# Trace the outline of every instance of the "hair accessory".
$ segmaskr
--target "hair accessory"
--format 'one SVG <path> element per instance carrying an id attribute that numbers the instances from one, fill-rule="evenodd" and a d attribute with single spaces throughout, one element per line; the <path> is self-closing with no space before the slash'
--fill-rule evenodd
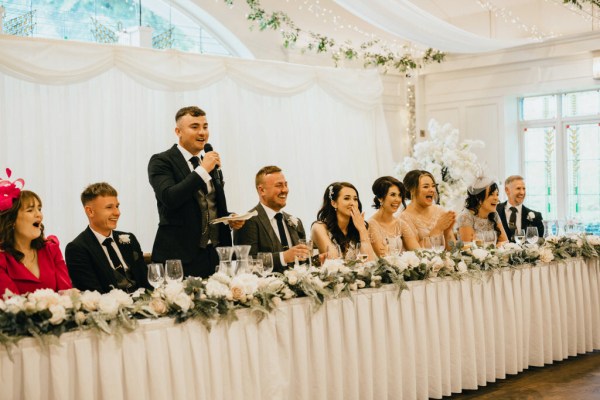
<path id="1" fill-rule="evenodd" d="M 477 195 L 486 190 L 486 188 L 493 184 L 495 180 L 489 177 L 485 177 L 481 172 L 475 179 L 473 183 L 469 186 L 468 186 L 467 190 L 470 195 Z"/>
<path id="2" fill-rule="evenodd" d="M 329 197 L 330 201 L 333 201 L 333 185 L 331 185 L 328 187 L 329 193 Z"/>
<path id="3" fill-rule="evenodd" d="M 19 197 L 21 191 L 24 186 L 24 179 L 16 179 L 13 183 L 8 179 L 0 179 L 0 212 L 6 211 L 11 208 L 15 199 Z M 8 168 L 6 168 L 6 172 L 7 178 L 11 178 L 12 171 Z M 16 187 L 18 183 L 20 187 Z"/>

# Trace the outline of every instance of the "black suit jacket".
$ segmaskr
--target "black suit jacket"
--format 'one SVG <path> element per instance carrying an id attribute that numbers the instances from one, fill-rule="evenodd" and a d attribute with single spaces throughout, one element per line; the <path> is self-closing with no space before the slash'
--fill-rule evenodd
<path id="1" fill-rule="evenodd" d="M 152 156 L 149 162 L 148 169 L 149 180 L 156 196 L 159 219 L 159 224 L 153 247 L 152 260 L 161 263 L 168 259 L 181 259 L 184 266 L 195 258 L 197 254 L 204 226 L 198 198 L 198 191 L 207 192 L 207 186 L 203 179 L 196 173 L 191 171 L 187 163 L 177 146 L 173 145 L 169 150 Z M 213 179 L 217 205 L 217 217 L 229 215 L 227 208 L 223 187 L 215 183 Z M 231 246 L 231 231 L 228 225 L 219 224 L 219 246 Z M 193 271 L 183 271 L 188 274 Z M 213 170 L 211 176 L 217 171 Z"/>
<path id="2" fill-rule="evenodd" d="M 242 228 L 234 232 L 234 242 L 238 245 L 251 245 L 250 254 L 254 256 L 259 252 L 271 252 L 273 256 L 274 270 L 280 272 L 284 269 L 280 259 L 279 253 L 284 250 L 270 222 L 263 206 L 260 203 L 250 211 L 256 210 L 258 214 L 247 221 Z M 290 214 L 282 212 L 292 241 L 292 246 L 298 244 L 299 239 L 305 239 L 306 235 L 301 221 L 298 219 L 297 226 L 292 222 Z"/>
<path id="3" fill-rule="evenodd" d="M 107 255 L 89 226 L 71 242 L 66 246 L 65 257 L 69 273 L 72 280 L 73 286 L 81 290 L 96 290 L 101 293 L 106 293 L 118 285 Z M 131 271 L 138 287 L 150 287 L 147 280 L 147 269 L 139 242 L 133 234 L 127 232 L 113 231 L 112 237 L 119 249 L 124 260 Z M 129 235 L 129 243 L 125 243 L 119 239 L 119 235 Z"/>
<path id="4" fill-rule="evenodd" d="M 544 227 L 542 213 L 534 211 L 522 205 L 521 220 L 521 229 L 526 230 L 527 227 L 537 227 L 538 231 L 539 237 L 543 237 L 544 233 Z M 497 205 L 497 211 L 499 215 L 503 225 L 505 231 L 508 237 L 509 241 L 514 242 L 514 230 L 509 229 L 505 210 L 507 202 L 503 202 Z M 531 221 L 528 217 L 530 212 L 533 212 L 535 216 Z"/>

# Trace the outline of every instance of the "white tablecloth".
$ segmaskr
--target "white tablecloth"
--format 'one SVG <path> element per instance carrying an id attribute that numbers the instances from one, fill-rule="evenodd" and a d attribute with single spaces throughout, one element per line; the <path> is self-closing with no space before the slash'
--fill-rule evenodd
<path id="1" fill-rule="evenodd" d="M 398 290 L 392 287 L 364 290 L 348 298 L 329 301 L 315 313 L 308 299 L 295 299 L 284 303 L 279 310 L 259 323 L 248 311 L 241 311 L 237 322 L 215 326 L 210 333 L 200 323 L 192 322 L 176 325 L 170 320 L 145 321 L 140 328 L 119 338 L 87 332 L 74 332 L 61 336 L 60 343 L 44 350 L 32 339 L 23 340 L 13 352 L 14 361 L 10 361 L 5 350 L 0 350 L 0 399 L 212 399 L 417 399 L 436 398 L 476 387 L 519 372 L 531 365 L 540 366 L 600 348 L 600 262 L 574 259 L 569 261 L 503 270 L 483 279 L 435 279 L 430 282 L 411 282 L 398 300 Z"/>

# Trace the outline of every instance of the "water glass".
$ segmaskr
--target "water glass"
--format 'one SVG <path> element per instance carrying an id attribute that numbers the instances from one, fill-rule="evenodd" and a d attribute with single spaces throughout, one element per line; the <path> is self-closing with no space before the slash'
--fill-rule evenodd
<path id="1" fill-rule="evenodd" d="M 539 237 L 537 227 L 527 227 L 526 232 L 526 239 L 529 244 L 534 244 L 538 242 Z"/>
<path id="2" fill-rule="evenodd" d="M 217 268 L 217 272 L 233 277 L 235 274 L 235 266 L 234 261 L 220 261 L 218 266 Z"/>
<path id="3" fill-rule="evenodd" d="M 497 236 L 495 231 L 489 230 L 491 231 L 487 231 L 483 232 L 483 237 L 484 247 L 487 248 L 491 247 L 495 247 L 497 242 Z"/>
<path id="4" fill-rule="evenodd" d="M 159 287 L 164 283 L 165 277 L 164 269 L 162 263 L 152 263 L 148 265 L 147 277 L 149 284 L 155 289 Z"/>
<path id="5" fill-rule="evenodd" d="M 516 230 L 515 230 L 513 238 L 514 238 L 516 244 L 523 245 L 525 241 L 525 231 L 522 229 L 518 229 Z"/>
<path id="6" fill-rule="evenodd" d="M 427 249 L 431 250 L 433 248 L 431 240 L 431 238 L 427 236 L 421 240 L 421 246 L 423 249 Z"/>
<path id="7" fill-rule="evenodd" d="M 262 265 L 263 273 L 266 277 L 267 276 L 272 273 L 274 266 L 272 253 L 266 252 L 259 252 L 256 257 L 257 260 L 261 261 Z"/>
<path id="8" fill-rule="evenodd" d="M 233 247 L 235 252 L 236 258 L 238 260 L 247 260 L 251 249 L 251 245 L 237 245 Z"/>
<path id="9" fill-rule="evenodd" d="M 440 235 L 435 235 L 430 237 L 430 240 L 432 248 L 435 252 L 440 253 L 444 251 L 445 249 L 445 239 L 443 234 L 438 234 Z"/>
<path id="10" fill-rule="evenodd" d="M 183 269 L 181 261 L 182 260 L 175 259 L 171 260 L 166 260 L 165 265 L 165 276 L 167 282 L 181 282 L 183 279 Z"/>
<path id="11" fill-rule="evenodd" d="M 231 261 L 234 252 L 234 248 L 232 247 L 217 247 L 216 250 L 218 254 L 220 262 L 221 261 Z"/>
<path id="12" fill-rule="evenodd" d="M 364 248 L 360 243 L 361 242 L 357 243 L 355 247 L 356 255 L 356 260 L 362 262 L 362 263 L 366 262 L 368 258 L 368 254 L 362 250 L 364 250 Z"/>
<path id="13" fill-rule="evenodd" d="M 387 251 L 388 255 L 394 256 L 398 256 L 401 253 L 402 249 L 402 240 L 401 236 L 397 235 L 393 236 L 389 236 L 385 238 L 385 242 L 387 246 Z"/>
<path id="14" fill-rule="evenodd" d="M 261 259 L 257 257 L 256 259 L 248 261 L 248 272 L 251 273 L 261 276 L 264 274 L 263 264 L 262 259 Z"/>
<path id="15" fill-rule="evenodd" d="M 305 245 L 308 249 L 307 255 L 308 261 L 309 266 L 312 266 L 313 243 L 311 239 L 300 239 L 299 238 L 298 243 L 301 244 Z"/>

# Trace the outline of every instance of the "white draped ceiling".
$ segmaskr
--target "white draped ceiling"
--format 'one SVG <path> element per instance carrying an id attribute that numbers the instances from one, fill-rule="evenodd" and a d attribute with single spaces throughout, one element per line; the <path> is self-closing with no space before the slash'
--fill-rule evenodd
<path id="1" fill-rule="evenodd" d="M 370 184 L 380 175 L 393 173 L 390 144 L 382 106 L 382 82 L 375 70 L 346 70 L 203 56 L 195 54 L 96 44 L 13 37 L 0 35 L 0 171 L 9 166 L 14 175 L 25 179 L 27 188 L 40 194 L 44 203 L 46 232 L 57 234 L 63 246 L 83 230 L 87 223 L 78 196 L 88 183 L 107 180 L 118 189 L 122 213 L 118 228 L 136 233 L 146 251 L 151 248 L 158 219 L 153 193 L 148 183 L 146 168 L 151 155 L 166 149 L 175 143 L 174 114 L 182 106 L 197 105 L 206 110 L 211 132 L 210 143 L 221 153 L 230 209 L 239 212 L 249 209 L 258 202 L 253 183 L 256 171 L 264 165 L 275 164 L 283 168 L 291 188 L 287 210 L 303 219 L 307 227 L 314 220 L 326 186 L 332 181 L 347 180 L 358 186 L 365 209 L 371 204 Z"/>
<path id="2" fill-rule="evenodd" d="M 474 53 L 492 51 L 531 43 L 531 40 L 499 40 L 482 37 L 463 30 L 432 15 L 416 6 L 408 0 L 334 0 L 337 4 L 373 25 L 399 37 L 411 41 L 447 52 L 460 53 Z"/>

